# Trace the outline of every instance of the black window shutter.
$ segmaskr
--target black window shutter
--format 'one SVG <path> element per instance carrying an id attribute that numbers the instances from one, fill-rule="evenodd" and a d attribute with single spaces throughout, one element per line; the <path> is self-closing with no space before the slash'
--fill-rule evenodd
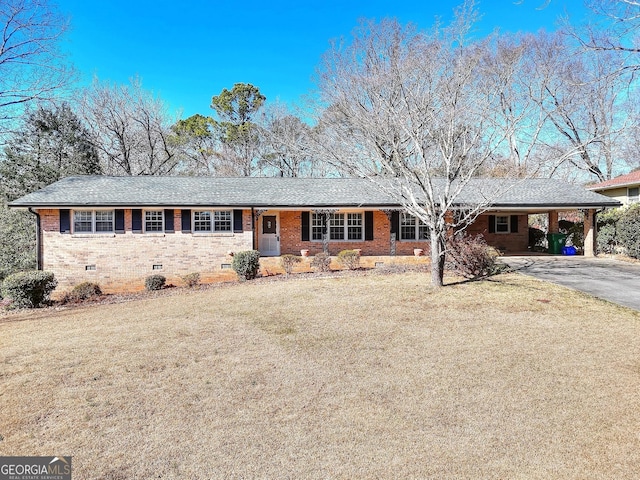
<path id="1" fill-rule="evenodd" d="M 391 235 L 395 235 L 395 239 L 399 241 L 399 235 L 400 227 L 399 229 L 400 221 L 400 212 L 398 211 L 393 211 L 391 215 Z"/>
<path id="2" fill-rule="evenodd" d="M 115 232 L 118 233 L 125 233 L 125 213 L 123 209 L 116 209 L 115 212 Z"/>
<path id="3" fill-rule="evenodd" d="M 308 212 L 302 212 L 301 215 L 301 233 L 302 237 L 301 240 L 304 241 L 309 241 L 310 239 L 310 213 Z"/>
<path id="4" fill-rule="evenodd" d="M 165 232 L 174 232 L 174 210 L 172 209 L 165 209 L 164 212 L 164 228 Z"/>
<path id="5" fill-rule="evenodd" d="M 181 211 L 181 228 L 182 232 L 191 232 L 191 210 L 189 209 L 184 209 L 182 210 Z"/>
<path id="6" fill-rule="evenodd" d="M 60 215 L 60 222 L 59 229 L 60 233 L 70 233 L 70 210 L 68 209 L 60 209 L 59 213 Z"/>
<path id="7" fill-rule="evenodd" d="M 142 231 L 142 210 L 140 209 L 132 209 L 132 231 L 137 233 L 141 233 Z"/>
<path id="8" fill-rule="evenodd" d="M 518 222 L 519 218 L 518 215 L 512 215 L 510 219 L 510 229 L 511 233 L 518 233 Z"/>
<path id="9" fill-rule="evenodd" d="M 489 215 L 488 218 L 489 225 L 488 226 L 488 232 L 491 233 L 495 233 L 495 219 L 496 219 L 495 215 Z"/>
<path id="10" fill-rule="evenodd" d="M 365 211 L 364 219 L 365 223 L 365 240 L 370 241 L 374 240 L 374 234 L 373 215 L 373 211 Z"/>
<path id="11" fill-rule="evenodd" d="M 243 230 L 243 211 L 241 210 L 233 210 L 234 233 L 235 232 L 242 232 Z"/>

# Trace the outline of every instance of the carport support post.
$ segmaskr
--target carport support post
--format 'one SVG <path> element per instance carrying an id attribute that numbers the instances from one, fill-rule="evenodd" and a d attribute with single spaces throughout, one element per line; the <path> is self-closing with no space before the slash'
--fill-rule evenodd
<path id="1" fill-rule="evenodd" d="M 584 257 L 594 257 L 596 249 L 596 226 L 595 209 L 583 210 L 584 220 Z"/>
<path id="2" fill-rule="evenodd" d="M 553 210 L 555 211 L 549 211 L 548 214 L 548 232 L 551 233 L 557 233 L 559 232 L 559 228 L 558 211 Z"/>

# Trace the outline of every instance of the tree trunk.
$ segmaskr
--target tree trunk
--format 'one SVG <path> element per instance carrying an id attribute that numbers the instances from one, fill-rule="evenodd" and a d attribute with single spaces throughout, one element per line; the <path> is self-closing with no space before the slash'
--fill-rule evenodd
<path id="1" fill-rule="evenodd" d="M 441 287 L 445 284 L 443 282 L 445 259 L 445 244 L 443 238 L 443 233 L 439 232 L 432 228 L 431 233 L 431 282 L 433 287 Z"/>

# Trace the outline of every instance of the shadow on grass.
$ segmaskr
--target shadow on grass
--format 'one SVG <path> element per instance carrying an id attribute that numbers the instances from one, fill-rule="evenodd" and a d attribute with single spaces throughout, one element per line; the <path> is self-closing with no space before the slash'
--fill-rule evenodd
<path id="1" fill-rule="evenodd" d="M 519 270 L 510 267 L 506 265 L 496 265 L 496 268 L 492 272 L 488 274 L 465 278 L 461 280 L 445 284 L 445 287 L 465 284 L 483 281 L 498 283 L 504 283 L 504 281 L 493 278 L 502 274 L 509 273 L 513 273 Z"/>

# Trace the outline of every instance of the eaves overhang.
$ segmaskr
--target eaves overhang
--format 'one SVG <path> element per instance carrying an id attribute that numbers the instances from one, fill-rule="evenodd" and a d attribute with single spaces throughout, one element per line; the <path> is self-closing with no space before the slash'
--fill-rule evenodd
<path id="1" fill-rule="evenodd" d="M 260 208 L 290 210 L 313 209 L 357 208 L 364 209 L 402 209 L 403 205 L 396 203 L 342 203 L 338 204 L 326 203 L 297 204 L 293 205 L 287 204 L 255 203 L 251 204 L 207 203 L 190 202 L 186 204 L 164 203 L 147 203 L 133 204 L 129 202 L 111 202 L 106 204 L 90 202 L 85 203 L 73 202 L 58 202 L 54 203 L 32 203 L 34 204 L 8 203 L 9 208 L 21 209 L 34 208 L 38 209 L 81 208 L 107 209 L 112 208 L 129 208 L 136 209 L 140 208 L 187 209 L 196 207 L 209 208 L 226 208 L 243 209 Z M 512 203 L 505 204 L 495 203 L 482 208 L 486 210 L 511 210 L 515 211 L 534 210 L 557 210 L 596 209 L 622 206 L 622 202 L 616 201 L 596 203 L 574 203 L 570 204 L 562 203 L 547 203 L 543 204 L 533 203 L 512 204 Z M 452 207 L 454 209 L 463 209 L 475 206 L 471 204 L 459 204 Z"/>
<path id="2" fill-rule="evenodd" d="M 624 188 L 634 186 L 640 186 L 640 182 L 636 181 L 626 182 L 618 184 L 603 186 L 593 188 L 592 186 L 586 186 L 585 188 L 590 191 L 596 192 L 597 193 L 620 188 Z"/>

